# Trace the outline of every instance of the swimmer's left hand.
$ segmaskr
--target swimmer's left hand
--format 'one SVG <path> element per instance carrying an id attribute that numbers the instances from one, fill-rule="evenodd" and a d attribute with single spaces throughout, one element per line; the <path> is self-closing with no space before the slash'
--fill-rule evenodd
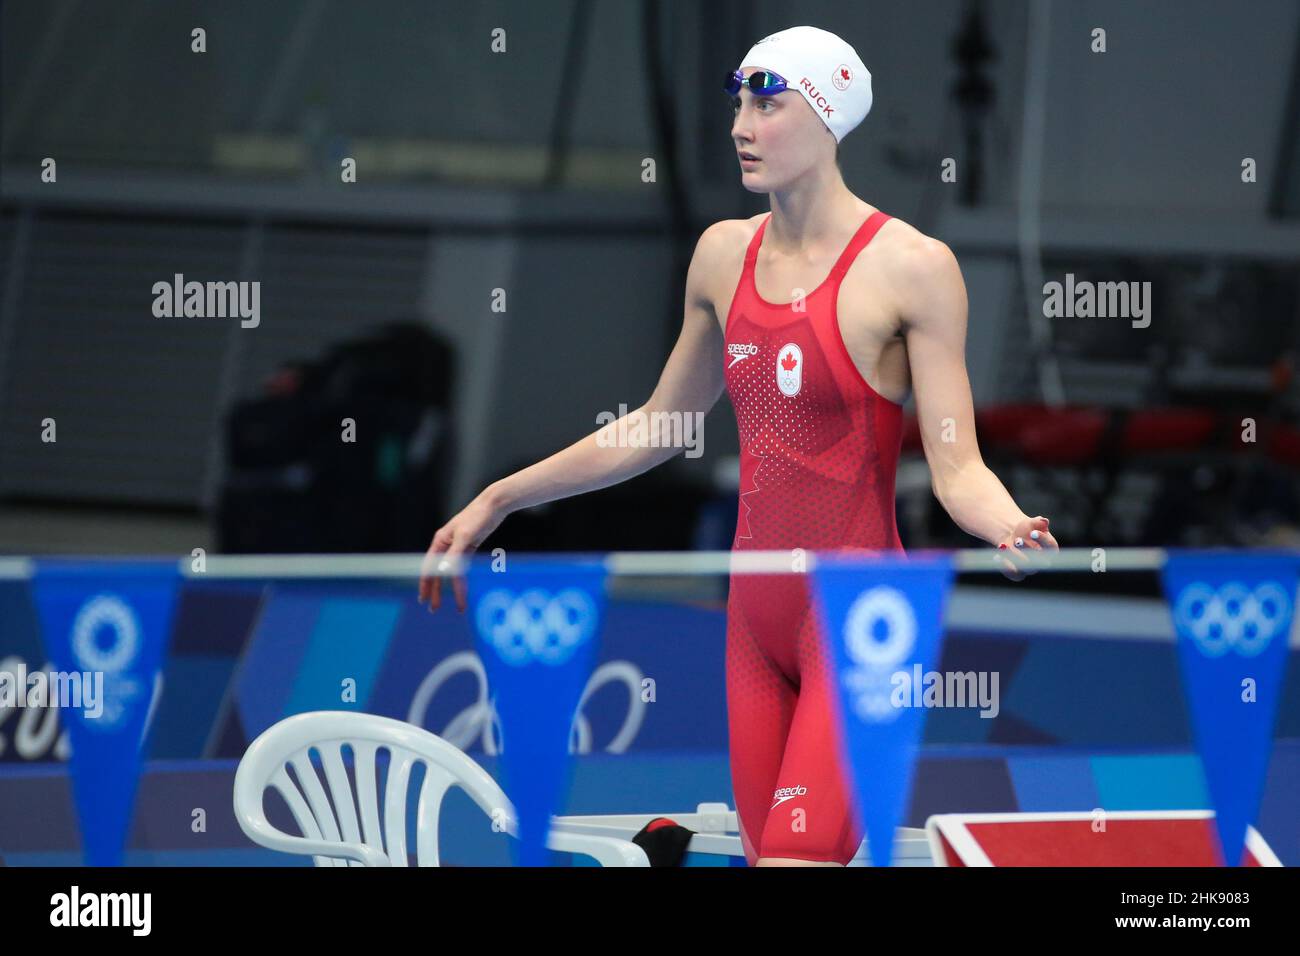
<path id="1" fill-rule="evenodd" d="M 1039 568 L 1029 566 L 1029 560 L 1024 553 L 1026 550 L 1059 551 L 1059 545 L 1049 530 L 1049 520 L 1041 515 L 1018 522 L 1005 539 L 997 545 L 1003 574 L 1011 580 L 1018 581 L 1029 575 L 1036 573 Z"/>

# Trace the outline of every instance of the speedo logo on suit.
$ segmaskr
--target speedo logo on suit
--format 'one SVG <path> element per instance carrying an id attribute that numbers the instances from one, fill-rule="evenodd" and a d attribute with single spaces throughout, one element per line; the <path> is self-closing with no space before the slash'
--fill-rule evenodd
<path id="1" fill-rule="evenodd" d="M 728 368 L 733 367 L 740 362 L 758 353 L 758 346 L 748 343 L 732 343 L 727 346 L 726 352 L 732 359 L 731 363 Z"/>
<path id="2" fill-rule="evenodd" d="M 771 810 L 782 803 L 799 796 L 806 795 L 807 789 L 800 785 L 778 789 L 774 791 L 774 803 Z"/>

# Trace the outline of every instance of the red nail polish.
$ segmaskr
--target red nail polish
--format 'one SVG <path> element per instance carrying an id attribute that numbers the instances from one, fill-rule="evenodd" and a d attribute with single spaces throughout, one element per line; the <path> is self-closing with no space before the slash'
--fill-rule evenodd
<path id="1" fill-rule="evenodd" d="M 1002 543 L 998 545 L 998 550 L 1003 550 L 1007 548 L 1007 545 L 1004 543 Z"/>

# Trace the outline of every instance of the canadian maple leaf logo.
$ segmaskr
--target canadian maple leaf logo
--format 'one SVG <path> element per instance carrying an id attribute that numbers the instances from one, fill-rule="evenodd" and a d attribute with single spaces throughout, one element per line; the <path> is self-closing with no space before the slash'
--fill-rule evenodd
<path id="1" fill-rule="evenodd" d="M 792 372 L 798 363 L 792 353 L 787 352 L 781 361 L 782 368 L 787 372 Z"/>
<path id="2" fill-rule="evenodd" d="M 848 81 L 850 77 L 849 71 L 847 69 L 841 68 L 840 73 L 842 79 Z"/>

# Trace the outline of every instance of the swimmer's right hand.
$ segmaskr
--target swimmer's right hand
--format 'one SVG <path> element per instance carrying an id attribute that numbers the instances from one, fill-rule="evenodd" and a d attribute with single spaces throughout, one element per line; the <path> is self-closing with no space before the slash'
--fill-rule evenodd
<path id="1" fill-rule="evenodd" d="M 452 567 L 457 560 L 467 561 L 484 539 L 501 524 L 507 512 L 493 506 L 487 494 L 482 493 L 436 532 L 421 565 L 418 595 L 420 603 L 428 602 L 430 612 L 440 607 L 443 573 Z M 453 577 L 452 588 L 458 610 L 464 612 L 467 606 L 467 585 L 462 573 Z"/>

